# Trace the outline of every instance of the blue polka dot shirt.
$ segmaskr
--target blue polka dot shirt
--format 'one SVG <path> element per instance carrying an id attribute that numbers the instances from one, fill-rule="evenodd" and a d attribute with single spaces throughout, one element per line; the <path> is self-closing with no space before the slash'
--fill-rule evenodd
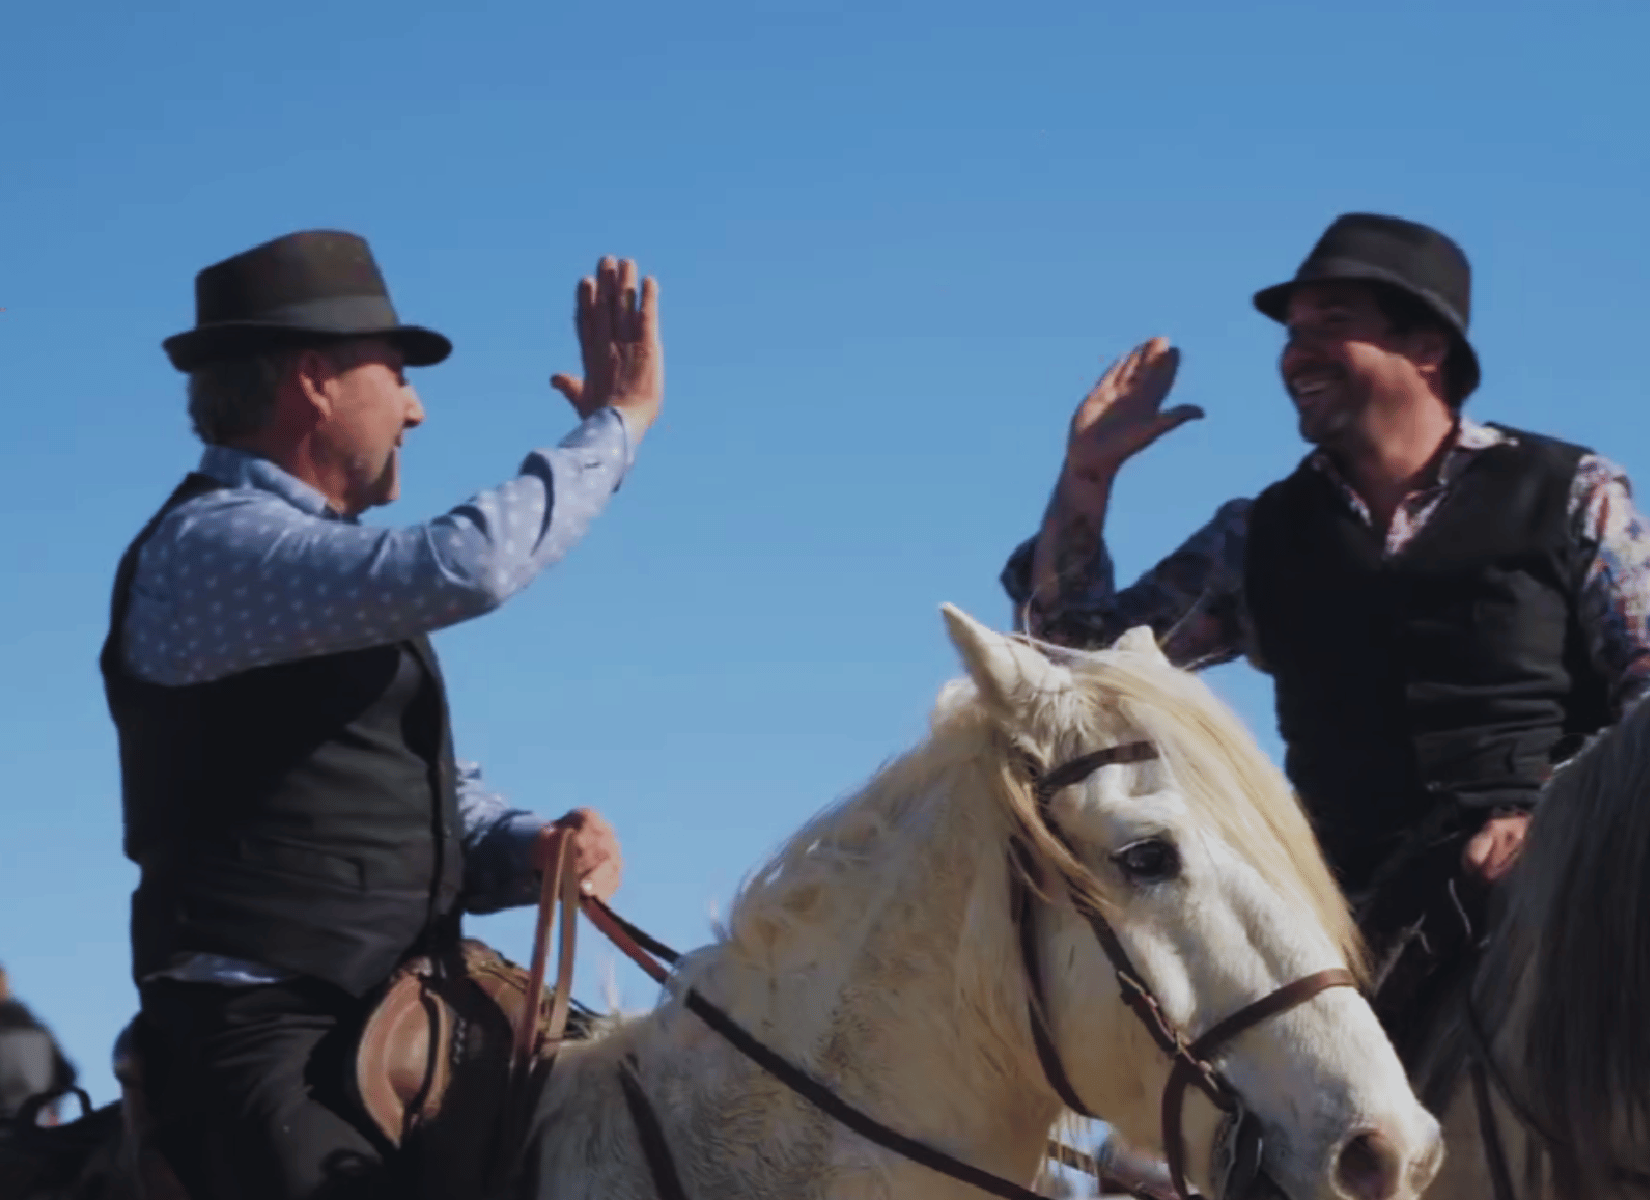
<path id="1" fill-rule="evenodd" d="M 154 683 L 177 686 L 210 681 L 265 665 L 379 645 L 434 631 L 494 610 L 568 552 L 600 514 L 634 461 L 633 442 L 618 411 L 604 407 L 555 446 L 530 452 L 515 477 L 422 524 L 376 529 L 335 513 L 321 493 L 261 456 L 221 446 L 206 447 L 197 470 L 227 486 L 192 499 L 168 514 L 140 551 L 123 632 L 123 662 L 134 675 Z M 465 909 L 477 914 L 536 900 L 537 884 L 529 850 L 546 819 L 512 807 L 485 787 L 475 763 L 458 763 L 458 798 L 466 850 Z M 281 978 L 281 972 L 242 961 L 199 954 L 163 973 L 177 978 L 226 983 L 259 983 Z"/>

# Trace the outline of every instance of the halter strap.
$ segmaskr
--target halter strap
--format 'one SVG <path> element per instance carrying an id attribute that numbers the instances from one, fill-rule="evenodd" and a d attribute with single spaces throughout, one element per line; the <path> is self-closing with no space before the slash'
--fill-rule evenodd
<path id="1" fill-rule="evenodd" d="M 1218 1049 L 1253 1026 L 1302 1004 L 1333 986 L 1358 987 L 1355 977 L 1343 967 L 1324 970 L 1286 984 L 1218 1022 L 1189 1044 L 1166 1014 L 1104 915 L 1068 885 L 1070 900 L 1087 922 L 1112 966 L 1124 1002 L 1173 1064 L 1162 1098 L 1162 1139 L 1173 1186 L 1182 1200 L 1191 1200 L 1185 1177 L 1185 1151 L 1182 1115 L 1186 1089 L 1193 1084 L 1233 1121 L 1233 1134 L 1240 1142 L 1233 1159 L 1241 1158 L 1242 1139 L 1250 1139 L 1256 1152 L 1248 1157 L 1258 1172 L 1258 1130 L 1235 1089 L 1209 1061 Z M 1011 841 L 1012 908 L 1018 927 L 1021 954 L 1029 984 L 1029 1015 L 1034 1045 L 1048 1081 L 1067 1106 L 1085 1117 L 1092 1115 L 1080 1100 L 1062 1064 L 1047 1022 L 1047 1009 L 1037 955 L 1029 886 L 1041 879 L 1034 857 L 1022 838 Z M 1058 791 L 1082 781 L 1104 766 L 1153 760 L 1160 754 L 1150 741 L 1135 741 L 1101 749 L 1068 761 L 1045 772 L 1029 753 L 1021 752 L 1020 759 L 1033 784 L 1039 815 L 1049 833 L 1075 855 L 1075 848 L 1052 817 L 1051 800 Z"/>
<path id="2" fill-rule="evenodd" d="M 1182 1112 L 1187 1084 L 1211 1079 L 1226 1091 L 1228 1106 L 1236 1096 L 1235 1090 L 1208 1061 L 1215 1052 L 1235 1037 L 1275 1015 L 1279 1015 L 1302 1004 L 1333 987 L 1358 987 L 1355 977 L 1345 968 L 1331 968 L 1301 978 L 1283 986 L 1218 1022 L 1177 1055 L 1162 1099 L 1162 1121 L 1165 1156 L 1173 1183 L 1180 1195 L 1186 1195 L 1184 1138 Z"/>
<path id="3" fill-rule="evenodd" d="M 1068 761 L 1034 778 L 1040 802 L 1045 801 L 1064 788 L 1083 781 L 1096 771 L 1108 765 L 1133 763 L 1158 759 L 1160 754 L 1153 742 L 1142 740 L 1116 745 L 1091 752 Z M 1035 763 L 1027 754 L 1026 761 L 1035 770 Z"/>

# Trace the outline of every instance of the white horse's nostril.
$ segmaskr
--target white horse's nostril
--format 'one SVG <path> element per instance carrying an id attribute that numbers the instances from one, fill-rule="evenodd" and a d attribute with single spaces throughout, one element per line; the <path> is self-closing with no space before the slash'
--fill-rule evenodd
<path id="1" fill-rule="evenodd" d="M 1337 1158 L 1335 1170 L 1335 1181 L 1341 1193 L 1356 1200 L 1391 1200 L 1398 1192 L 1401 1170 L 1401 1156 L 1392 1142 L 1378 1130 L 1355 1135 L 1342 1148 Z"/>

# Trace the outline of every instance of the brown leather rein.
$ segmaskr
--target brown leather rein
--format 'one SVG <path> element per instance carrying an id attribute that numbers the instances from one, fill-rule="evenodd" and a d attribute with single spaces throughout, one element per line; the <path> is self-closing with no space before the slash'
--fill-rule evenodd
<path id="1" fill-rule="evenodd" d="M 1107 920 L 1073 889 L 1067 889 L 1072 904 L 1087 921 L 1112 966 L 1126 1004 L 1174 1064 L 1162 1099 L 1163 1142 L 1174 1186 L 1181 1200 L 1193 1200 L 1186 1183 L 1182 1110 L 1186 1088 L 1194 1085 L 1227 1115 L 1221 1140 L 1227 1147 L 1220 1200 L 1243 1200 L 1262 1179 L 1260 1126 L 1210 1058 L 1239 1034 L 1332 988 L 1358 986 L 1351 972 L 1338 968 L 1318 972 L 1281 987 L 1212 1026 L 1189 1042 L 1168 1018 Z M 1042 1200 L 1038 1193 L 895 1131 L 842 1099 L 811 1075 L 774 1052 L 693 988 L 687 989 L 682 1003 L 744 1056 L 833 1119 L 874 1142 L 926 1167 L 1007 1200 Z M 593 924 L 657 983 L 665 984 L 678 954 L 621 918 L 597 898 L 579 894 L 565 867 L 566 841 L 555 847 L 556 879 L 546 869 L 534 948 L 532 980 L 541 982 L 552 911 L 559 900 L 562 906 L 561 953 L 556 1010 L 564 1012 L 571 973 L 574 935 L 573 897 Z M 1037 960 L 1032 883 L 1040 881 L 1035 860 L 1022 838 L 1014 838 L 1010 851 L 1011 901 L 1028 982 L 1028 1011 L 1037 1054 L 1050 1084 L 1069 1109 L 1091 1118 L 1063 1067 L 1049 1029 L 1041 969 Z M 1026 755 L 1022 760 L 1033 781 L 1040 817 L 1051 834 L 1070 845 L 1050 816 L 1052 796 L 1108 765 L 1158 758 L 1156 746 L 1140 740 L 1084 755 L 1045 772 Z M 687 1200 L 660 1125 L 641 1088 L 637 1061 L 630 1055 L 621 1066 L 620 1082 L 660 1194 L 665 1200 Z M 1050 1158 L 1099 1174 L 1093 1158 L 1050 1142 Z M 558 1041 L 560 1029 L 548 1038 L 537 1038 L 524 1020 L 517 1051 L 524 1065 L 534 1041 Z"/>

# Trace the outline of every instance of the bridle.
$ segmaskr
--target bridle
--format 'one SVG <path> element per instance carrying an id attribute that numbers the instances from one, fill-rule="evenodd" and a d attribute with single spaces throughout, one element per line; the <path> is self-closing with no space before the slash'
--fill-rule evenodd
<path id="1" fill-rule="evenodd" d="M 1237 1035 L 1334 987 L 1358 987 L 1354 976 L 1342 967 L 1321 971 L 1283 986 L 1212 1026 L 1195 1040 L 1187 1040 L 1165 1014 L 1148 984 L 1134 967 L 1111 924 L 1075 888 L 1068 887 L 1069 900 L 1089 924 L 1113 968 L 1125 1002 L 1173 1064 L 1162 1098 L 1163 1142 L 1173 1184 L 1181 1200 L 1194 1200 L 1186 1184 L 1182 1110 L 1186 1088 L 1196 1086 L 1225 1114 L 1216 1154 L 1220 1200 L 1243 1200 L 1267 1181 L 1261 1170 L 1262 1148 L 1260 1122 L 1244 1105 L 1238 1092 L 1209 1060 Z M 691 986 L 682 996 L 682 1004 L 766 1073 L 844 1126 L 903 1157 L 1006 1200 L 1040 1200 L 1037 1193 L 898 1132 L 836 1095 L 829 1087 L 764 1044 Z M 1028 1009 L 1035 1048 L 1047 1079 L 1064 1104 L 1083 1116 L 1094 1116 L 1079 1099 L 1063 1067 L 1047 1023 L 1047 1007 L 1036 947 L 1032 885 L 1041 882 L 1036 860 L 1022 835 L 1010 843 L 1011 906 L 1028 983 Z M 1052 797 L 1108 765 L 1157 759 L 1156 746 L 1139 740 L 1087 754 L 1046 771 L 1024 750 L 1015 755 L 1034 787 L 1039 817 L 1051 835 L 1072 848 L 1050 813 Z M 632 1054 L 620 1065 L 620 1085 L 662 1200 L 688 1200 L 660 1123 L 640 1084 L 638 1064 Z M 593 896 L 578 900 L 586 916 L 623 952 L 660 984 L 667 982 L 676 953 L 621 918 Z M 549 922 L 542 914 L 533 958 L 542 960 Z M 1051 1142 L 1051 1156 L 1070 1165 L 1074 1153 Z"/>
<path id="2" fill-rule="evenodd" d="M 1150 987 L 1133 964 L 1112 926 L 1085 896 L 1068 882 L 1067 894 L 1075 909 L 1088 923 L 1114 971 L 1124 1004 L 1133 1012 L 1160 1049 L 1174 1061 L 1161 1101 L 1162 1142 L 1173 1185 L 1182 1200 L 1191 1198 L 1185 1177 L 1185 1147 L 1182 1120 L 1186 1088 L 1196 1086 L 1225 1116 L 1216 1152 L 1217 1194 L 1223 1200 L 1239 1200 L 1250 1195 L 1261 1180 L 1262 1140 L 1260 1120 L 1246 1108 L 1238 1091 L 1210 1061 L 1218 1051 L 1242 1033 L 1272 1017 L 1287 1012 L 1332 987 L 1358 987 L 1353 973 L 1341 967 L 1320 971 L 1286 984 L 1220 1021 L 1191 1041 L 1170 1021 Z M 1046 1078 L 1067 1107 L 1084 1116 L 1095 1116 L 1079 1098 L 1062 1064 L 1051 1033 L 1034 928 L 1033 886 L 1041 886 L 1041 873 L 1024 837 L 1016 835 L 1010 846 L 1011 903 L 1028 984 L 1030 1027 Z M 1084 781 L 1104 766 L 1158 759 L 1158 749 L 1148 741 L 1133 741 L 1086 754 L 1045 771 L 1031 753 L 1020 749 L 1015 755 L 1032 785 L 1040 822 L 1073 854 L 1073 846 L 1052 817 L 1052 800 L 1059 791 Z"/>

